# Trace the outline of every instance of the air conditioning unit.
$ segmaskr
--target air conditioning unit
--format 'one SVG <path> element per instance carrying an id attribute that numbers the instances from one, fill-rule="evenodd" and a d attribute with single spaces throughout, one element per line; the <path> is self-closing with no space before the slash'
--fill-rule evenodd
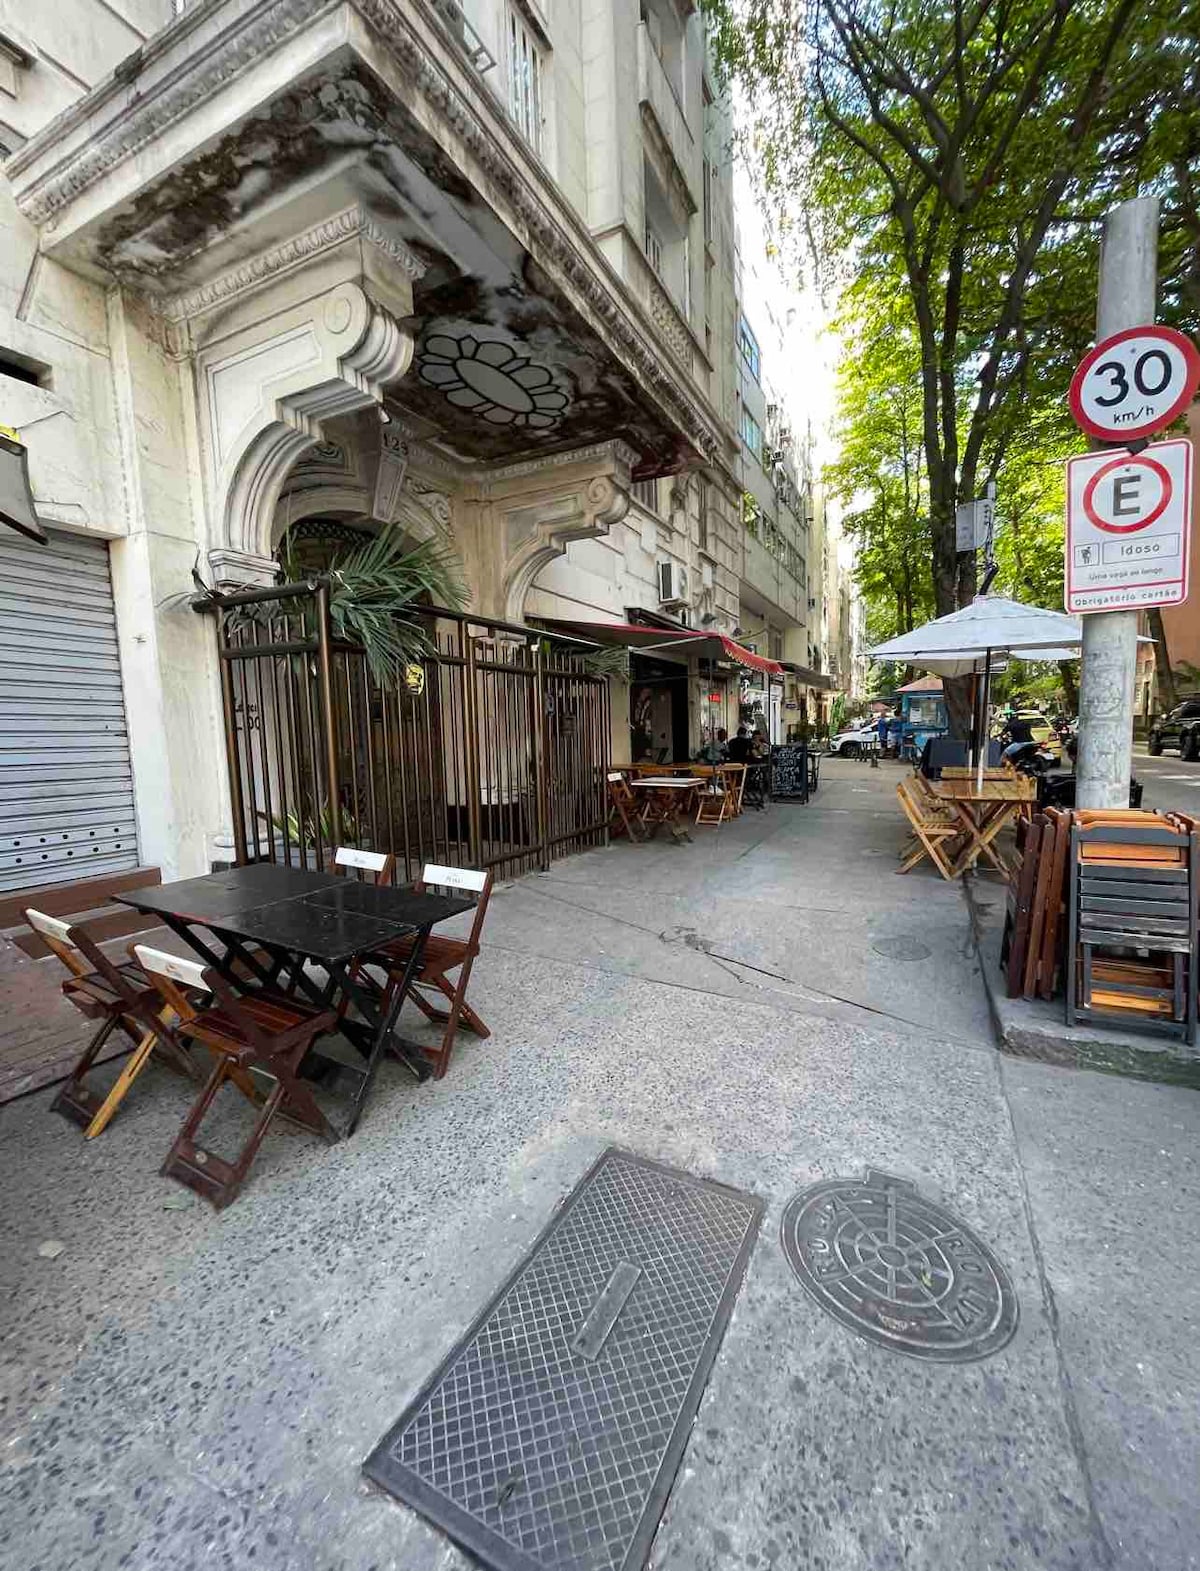
<path id="1" fill-rule="evenodd" d="M 659 600 L 661 604 L 671 604 L 686 603 L 689 599 L 689 585 L 687 569 L 680 563 L 668 560 L 660 562 L 658 567 L 659 581 Z"/>

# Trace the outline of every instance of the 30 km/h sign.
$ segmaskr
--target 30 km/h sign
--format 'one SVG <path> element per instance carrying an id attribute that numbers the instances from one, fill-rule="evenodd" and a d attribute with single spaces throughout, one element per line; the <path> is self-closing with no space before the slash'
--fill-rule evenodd
<path id="1" fill-rule="evenodd" d="M 1081 362 L 1072 380 L 1068 401 L 1074 420 L 1085 432 L 1101 440 L 1135 439 L 1162 431 L 1190 404 L 1200 383 L 1200 356 L 1191 340 L 1175 329 L 1149 325 L 1120 332 L 1098 344 Z"/>
<path id="2" fill-rule="evenodd" d="M 1104 611 L 1183 603 L 1188 593 L 1188 547 L 1191 517 L 1192 443 L 1182 439 L 1155 444 L 1136 454 L 1118 451 L 1094 452 L 1067 461 L 1066 608 L 1072 612 Z"/>

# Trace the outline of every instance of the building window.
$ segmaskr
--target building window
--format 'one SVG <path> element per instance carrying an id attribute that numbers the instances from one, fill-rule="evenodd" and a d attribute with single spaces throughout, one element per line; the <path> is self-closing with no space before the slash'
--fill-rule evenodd
<path id="1" fill-rule="evenodd" d="M 747 408 L 743 405 L 741 410 L 740 427 L 741 437 L 747 448 L 757 457 L 761 458 L 762 448 L 762 431 L 757 421 Z"/>
<path id="2" fill-rule="evenodd" d="M 703 232 L 705 242 L 711 244 L 713 237 L 713 195 L 714 173 L 712 164 L 707 157 L 703 159 L 702 170 Z"/>
<path id="3" fill-rule="evenodd" d="M 656 275 L 662 277 L 663 265 L 662 241 L 651 223 L 647 221 L 645 228 L 645 248 L 647 259 Z"/>
<path id="4" fill-rule="evenodd" d="M 699 489 L 698 532 L 698 547 L 700 551 L 709 552 L 709 546 L 708 487 L 701 481 Z"/>
<path id="5" fill-rule="evenodd" d="M 657 515 L 659 511 L 658 495 L 659 483 L 657 479 L 650 479 L 635 482 L 631 485 L 630 494 L 641 506 Z"/>
<path id="6" fill-rule="evenodd" d="M 760 349 L 755 336 L 744 318 L 739 318 L 738 329 L 738 349 L 749 371 L 757 381 L 760 377 L 761 365 Z"/>
<path id="7" fill-rule="evenodd" d="M 539 49 L 530 30 L 513 9 L 507 11 L 507 30 L 509 85 L 509 108 L 511 117 L 524 138 L 535 151 L 540 151 L 541 135 L 542 62 Z"/>

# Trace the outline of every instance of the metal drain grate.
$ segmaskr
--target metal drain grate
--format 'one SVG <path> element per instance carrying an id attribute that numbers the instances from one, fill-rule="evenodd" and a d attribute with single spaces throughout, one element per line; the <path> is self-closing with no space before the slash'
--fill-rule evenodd
<path id="1" fill-rule="evenodd" d="M 964 1362 L 988 1356 L 1008 1344 L 1018 1325 L 1018 1300 L 1008 1275 L 985 1244 L 952 1214 L 924 1198 L 910 1182 L 869 1170 L 865 1180 L 837 1179 L 814 1186 L 789 1200 L 780 1226 L 783 1249 L 801 1284 L 824 1310 L 863 1337 L 913 1356 L 941 1362 Z"/>
<path id="2" fill-rule="evenodd" d="M 368 1477 L 428 1517 L 496 1571 L 632 1571 L 644 1562 L 751 1252 L 763 1210 L 760 1199 L 609 1148 L 577 1186 L 518 1267 L 364 1465 Z"/>

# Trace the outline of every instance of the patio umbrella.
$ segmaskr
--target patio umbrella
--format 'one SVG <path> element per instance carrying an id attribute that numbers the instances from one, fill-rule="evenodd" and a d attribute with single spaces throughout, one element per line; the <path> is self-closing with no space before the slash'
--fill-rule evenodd
<path id="1" fill-rule="evenodd" d="M 1002 596 L 977 596 L 972 604 L 880 645 L 868 652 L 870 659 L 900 661 L 950 677 L 979 671 L 979 658 L 983 657 L 981 695 L 973 728 L 972 751 L 978 758 L 977 782 L 981 785 L 986 748 L 986 717 L 993 655 L 1001 655 L 1040 659 L 1072 659 L 1083 642 L 1079 620 L 1059 612 L 1025 605 Z"/>
<path id="2" fill-rule="evenodd" d="M 1068 649 L 1076 653 L 1083 637 L 1078 619 L 1059 612 L 1028 606 L 1000 596 L 978 596 L 971 604 L 869 650 L 869 657 L 875 660 L 896 660 L 949 675 L 964 674 L 974 668 L 972 663 L 989 652 L 1022 655 L 1027 652 L 1031 658 L 1061 658 Z M 948 672 L 927 663 L 931 660 L 962 661 L 962 669 Z"/>

